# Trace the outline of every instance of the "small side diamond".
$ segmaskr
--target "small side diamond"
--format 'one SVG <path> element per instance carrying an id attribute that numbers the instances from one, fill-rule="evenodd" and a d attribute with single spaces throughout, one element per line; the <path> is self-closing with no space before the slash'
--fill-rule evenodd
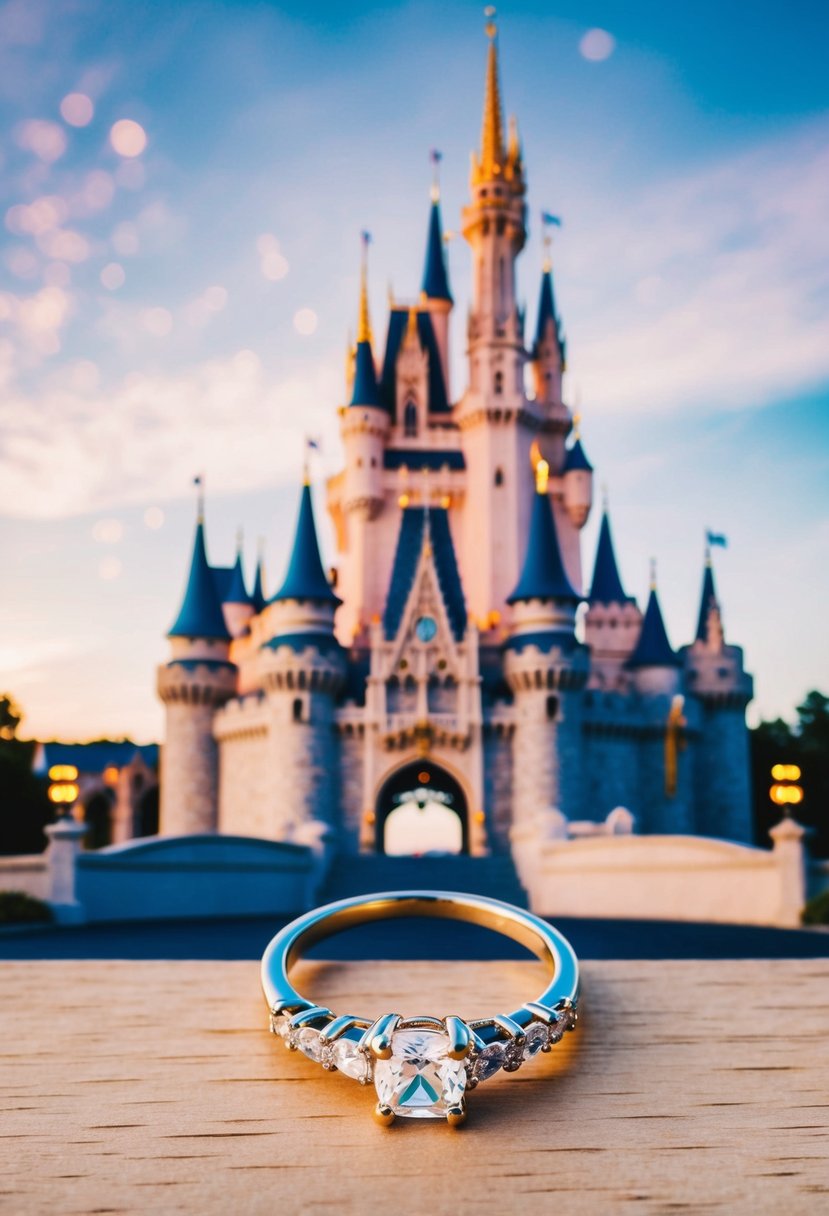
<path id="1" fill-rule="evenodd" d="M 550 1044 L 558 1043 L 567 1031 L 574 1029 L 576 1022 L 576 1013 L 574 1009 L 570 1007 L 565 1007 L 555 1011 L 555 1020 L 551 1022 L 548 1031 L 548 1040 Z"/>
<path id="2" fill-rule="evenodd" d="M 537 1054 L 548 1042 L 548 1027 L 539 1021 L 529 1026 L 526 1032 L 526 1038 L 523 1050 L 523 1058 L 528 1059 Z"/>
<path id="3" fill-rule="evenodd" d="M 472 1075 L 477 1082 L 485 1081 L 491 1077 L 505 1065 L 507 1044 L 500 1041 L 495 1041 L 481 1050 L 474 1063 Z"/>
<path id="4" fill-rule="evenodd" d="M 361 1051 L 356 1043 L 347 1039 L 337 1039 L 330 1048 L 330 1063 L 346 1075 L 364 1084 L 371 1079 L 371 1069 L 367 1055 Z"/>
<path id="5" fill-rule="evenodd" d="M 328 1049 L 321 1041 L 319 1030 L 307 1026 L 301 1028 L 296 1035 L 296 1045 L 307 1057 L 318 1063 L 323 1063 L 327 1057 Z"/>
<path id="6" fill-rule="evenodd" d="M 270 1013 L 270 1031 L 281 1038 L 286 1047 L 290 1045 L 292 1041 L 292 1034 L 290 1024 L 290 1014 L 281 1013 L 277 1014 Z"/>

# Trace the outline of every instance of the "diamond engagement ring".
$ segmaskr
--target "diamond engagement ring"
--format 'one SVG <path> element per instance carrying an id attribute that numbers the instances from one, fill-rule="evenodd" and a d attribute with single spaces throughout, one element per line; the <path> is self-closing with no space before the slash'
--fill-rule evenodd
<path id="1" fill-rule="evenodd" d="M 538 1052 L 546 1052 L 577 1024 L 579 983 L 577 958 L 568 941 L 548 923 L 526 911 L 497 900 L 461 893 L 426 891 L 407 891 L 358 896 L 316 908 L 293 921 L 273 938 L 262 957 L 261 980 L 270 1012 L 270 1028 L 290 1050 L 298 1050 L 328 1070 L 341 1072 L 365 1085 L 373 1080 L 378 1099 L 374 1114 L 379 1123 L 390 1124 L 396 1116 L 446 1119 L 451 1126 L 460 1126 L 466 1119 L 466 1093 L 501 1070 L 513 1073 Z M 550 966 L 552 979 L 540 996 L 511 1013 L 466 1021 L 457 1016 L 401 1018 L 397 1013 L 387 1013 L 374 1020 L 351 1014 L 339 1015 L 302 997 L 289 982 L 288 970 L 312 945 L 341 931 L 375 921 L 403 917 L 431 917 L 464 921 L 488 928 L 522 944 Z"/>

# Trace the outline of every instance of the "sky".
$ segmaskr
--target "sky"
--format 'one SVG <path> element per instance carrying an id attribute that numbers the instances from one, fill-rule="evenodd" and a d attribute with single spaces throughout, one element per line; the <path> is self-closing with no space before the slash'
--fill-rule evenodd
<path id="1" fill-rule="evenodd" d="M 413 299 L 419 286 L 428 216 L 431 148 L 440 148 L 444 224 L 454 230 L 468 192 L 469 154 L 479 137 L 486 46 L 481 7 L 466 3 L 307 5 L 133 0 L 5 0 L 0 18 L 0 682 L 24 707 L 23 734 L 42 738 L 161 737 L 164 723 L 153 685 L 186 576 L 194 522 L 193 476 L 204 474 L 210 560 L 229 565 L 241 526 L 249 572 L 262 543 L 273 590 L 285 566 L 307 433 L 323 441 L 311 470 L 327 558 L 335 558 L 320 487 L 341 462 L 336 409 L 343 399 L 346 345 L 356 323 L 360 230 L 371 231 L 371 303 L 375 332 L 384 335 L 388 294 Z M 529 178 L 529 239 L 519 264 L 519 288 L 533 326 L 543 253 L 537 217 L 543 208 L 562 217 L 553 252 L 557 302 L 569 341 L 565 399 L 581 409 L 583 442 L 596 471 L 597 505 L 583 534 L 585 566 L 592 569 L 601 485 L 606 485 L 623 580 L 643 604 L 653 556 L 671 642 L 689 642 L 698 608 L 705 528 L 726 534 L 729 547 L 714 554 L 727 639 L 742 645 L 757 688 L 751 718 L 788 716 L 810 687 L 829 688 L 829 108 L 825 64 L 829 9 L 809 0 L 747 4 L 562 3 L 512 3 L 498 10 L 502 87 L 506 110 L 517 115 Z M 464 385 L 462 334 L 469 295 L 469 254 L 460 237 L 447 245 L 455 307 L 452 376 L 456 397 Z"/>

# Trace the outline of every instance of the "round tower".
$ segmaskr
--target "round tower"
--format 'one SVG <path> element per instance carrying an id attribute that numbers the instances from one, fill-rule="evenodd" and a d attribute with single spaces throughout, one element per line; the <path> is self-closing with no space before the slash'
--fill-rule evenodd
<path id="1" fill-rule="evenodd" d="M 581 529 L 586 522 L 592 505 L 593 487 L 593 468 L 586 456 L 581 440 L 578 427 L 579 418 L 578 413 L 574 419 L 574 442 L 566 449 L 562 471 L 564 508 L 576 529 Z"/>
<path id="2" fill-rule="evenodd" d="M 369 581 L 374 572 L 371 556 L 372 521 L 379 515 L 383 505 L 384 454 L 391 423 L 389 412 L 383 401 L 375 367 L 368 307 L 367 278 L 367 237 L 364 233 L 357 343 L 354 354 L 353 380 L 349 404 L 340 410 L 341 434 L 345 451 L 345 464 L 341 502 L 344 519 L 347 560 L 342 565 L 344 598 L 349 616 L 343 623 L 346 634 L 353 635 L 368 625 L 365 619 L 371 591 Z"/>
<path id="3" fill-rule="evenodd" d="M 680 660 L 670 645 L 657 593 L 655 577 L 652 573 L 649 597 L 637 643 L 626 664 L 636 696 L 636 726 L 639 737 L 639 774 L 634 811 L 639 829 L 645 833 L 688 834 L 693 832 L 691 767 L 687 760 L 683 763 L 681 757 L 687 742 L 687 729 L 694 726 L 688 717 L 681 689 Z"/>
<path id="4" fill-rule="evenodd" d="M 189 576 L 180 612 L 168 635 L 172 654 L 170 661 L 157 670 L 157 692 L 166 709 L 166 732 L 161 754 L 159 832 L 164 836 L 216 831 L 218 819 L 218 754 L 213 732 L 214 713 L 236 693 L 238 670 L 229 660 L 230 635 L 206 553 L 203 514 L 199 511 Z"/>
<path id="5" fill-rule="evenodd" d="M 513 749 L 513 779 L 514 826 L 525 827 L 541 812 L 556 808 L 572 819 L 581 815 L 581 695 L 588 673 L 587 651 L 575 638 L 575 614 L 580 597 L 570 583 L 563 564 L 551 502 L 548 495 L 546 462 L 540 461 L 538 467 L 526 555 L 520 579 L 508 602 L 513 606 L 513 627 L 505 648 L 504 673 L 514 697 L 516 722 Z"/>
<path id="6" fill-rule="evenodd" d="M 334 708 L 345 677 L 345 656 L 334 635 L 334 614 L 340 602 L 327 580 L 320 557 L 310 489 L 307 478 L 302 488 L 294 542 L 285 579 L 266 609 L 265 620 L 269 640 L 262 645 L 260 664 L 261 682 L 268 701 L 270 771 L 277 775 L 270 811 L 271 822 L 268 834 L 270 838 L 316 844 L 334 827 L 339 794 L 336 781 L 337 759 Z"/>
<path id="7" fill-rule="evenodd" d="M 255 612 L 253 599 L 246 588 L 242 558 L 242 539 L 240 534 L 237 546 L 237 554 L 230 581 L 223 605 L 225 619 L 229 633 L 233 639 L 241 637 L 248 629 L 250 621 Z"/>
<path id="8" fill-rule="evenodd" d="M 748 844 L 754 843 L 750 785 L 749 740 L 745 717 L 746 708 L 753 695 L 753 679 L 744 669 L 742 648 L 725 643 L 720 604 L 716 592 L 710 552 L 706 552 L 700 608 L 695 641 L 681 651 L 690 701 L 698 705 L 701 719 L 695 767 L 696 805 L 696 830 L 702 834 Z"/>

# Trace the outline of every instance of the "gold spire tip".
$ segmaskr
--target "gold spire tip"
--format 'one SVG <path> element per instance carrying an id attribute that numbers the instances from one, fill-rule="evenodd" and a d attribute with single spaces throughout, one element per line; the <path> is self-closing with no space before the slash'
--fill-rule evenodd
<path id="1" fill-rule="evenodd" d="M 535 469 L 536 481 L 536 490 L 538 494 L 546 494 L 548 489 L 549 473 L 549 463 L 543 458 L 537 461 Z"/>
<path id="2" fill-rule="evenodd" d="M 368 267 L 368 248 L 370 241 L 370 235 L 364 231 L 361 235 L 362 252 L 361 259 L 360 290 L 357 339 L 357 343 L 366 342 L 372 343 L 372 336 L 368 304 L 368 287 L 367 283 Z"/>
<path id="3" fill-rule="evenodd" d="M 497 36 L 497 27 L 496 23 L 497 11 L 494 6 L 486 6 L 484 9 L 485 25 L 485 32 L 488 38 L 493 39 Z"/>
<path id="4" fill-rule="evenodd" d="M 656 558 L 650 558 L 650 576 L 649 583 L 651 591 L 657 591 L 657 563 Z"/>

